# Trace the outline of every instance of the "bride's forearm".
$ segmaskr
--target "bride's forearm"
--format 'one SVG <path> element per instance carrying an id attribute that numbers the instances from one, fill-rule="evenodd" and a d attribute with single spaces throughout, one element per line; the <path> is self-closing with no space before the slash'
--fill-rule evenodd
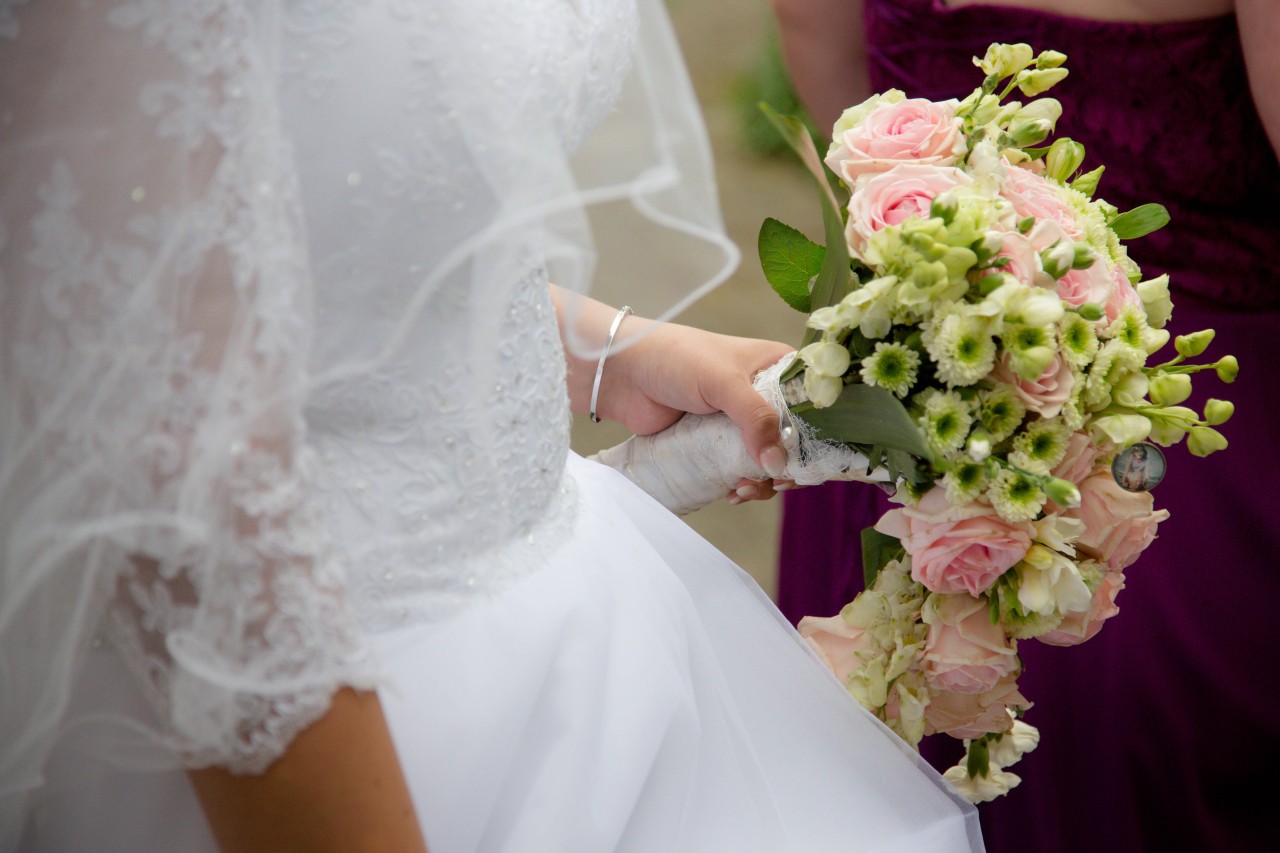
<path id="1" fill-rule="evenodd" d="M 589 412 L 592 389 L 599 361 L 598 354 L 608 335 L 608 331 L 618 314 L 618 309 L 588 297 L 567 291 L 554 284 L 550 286 L 551 297 L 556 309 L 561 337 L 564 345 L 567 368 L 567 381 L 571 410 L 578 415 Z M 598 414 L 605 419 L 614 419 L 621 402 L 630 368 L 629 360 L 620 356 L 625 354 L 624 342 L 642 332 L 653 321 L 629 314 L 620 325 L 611 347 L 607 367 L 602 376 L 597 408 Z M 579 356 L 580 351 L 587 353 L 588 357 Z"/>
<path id="2" fill-rule="evenodd" d="M 377 695 L 344 689 L 335 694 L 327 714 L 298 735 L 282 756 L 259 776 L 238 776 L 217 767 L 188 772 L 219 847 L 227 853 L 253 853 L 271 851 L 310 851 L 320 853 L 427 853 L 414 808 Z"/>

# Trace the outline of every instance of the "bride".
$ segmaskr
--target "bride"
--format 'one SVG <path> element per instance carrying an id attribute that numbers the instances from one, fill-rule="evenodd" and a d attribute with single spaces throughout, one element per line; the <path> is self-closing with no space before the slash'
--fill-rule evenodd
<path id="1" fill-rule="evenodd" d="M 570 407 L 653 433 L 687 412 L 725 411 L 741 428 L 750 455 L 772 473 L 784 464 L 776 417 L 749 382 L 787 348 L 659 323 L 716 283 L 737 256 L 723 236 L 695 106 L 658 0 L 0 0 L 0 850 L 780 851 L 821 849 L 940 851 L 981 849 L 975 813 L 822 670 L 749 578 L 618 473 L 567 453 Z M 630 216 L 637 240 L 664 229 L 666 245 L 701 246 L 680 306 L 637 293 L 635 317 L 584 296 L 594 261 L 588 218 L 604 211 Z"/>

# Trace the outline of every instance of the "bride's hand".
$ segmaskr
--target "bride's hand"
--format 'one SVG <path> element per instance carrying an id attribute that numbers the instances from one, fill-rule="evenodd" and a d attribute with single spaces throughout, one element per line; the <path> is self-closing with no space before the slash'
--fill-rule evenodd
<path id="1" fill-rule="evenodd" d="M 669 426 L 686 413 L 705 414 L 724 412 L 741 429 L 748 452 L 767 472 L 781 474 L 787 458 L 780 439 L 778 414 L 750 384 L 755 375 L 794 349 L 779 342 L 728 336 L 676 324 L 656 324 L 644 318 L 629 315 L 621 322 L 601 378 L 596 414 L 602 418 L 617 421 L 638 435 L 651 435 Z M 602 343 L 618 311 L 588 298 L 574 306 L 579 337 Z M 568 351 L 570 405 L 578 414 L 588 411 L 597 362 L 579 357 Z M 783 480 L 759 482 L 743 479 L 729 495 L 732 502 L 771 498 L 779 486 L 786 489 L 793 484 Z M 562 293 L 553 286 L 552 296 L 560 309 Z"/>

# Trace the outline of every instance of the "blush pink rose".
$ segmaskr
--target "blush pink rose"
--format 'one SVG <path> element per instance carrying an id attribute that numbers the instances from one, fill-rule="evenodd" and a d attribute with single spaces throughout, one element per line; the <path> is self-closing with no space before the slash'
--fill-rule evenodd
<path id="1" fill-rule="evenodd" d="M 1084 240 L 1084 231 L 1077 222 L 1075 212 L 1062 198 L 1057 187 L 1047 179 L 1025 168 L 1005 166 L 1005 184 L 1002 194 L 1012 205 L 1019 218 L 1034 217 L 1038 223 L 1050 222 L 1056 224 L 1067 239 L 1077 242 Z M 1048 245 L 1038 245 L 1040 250 Z"/>
<path id="2" fill-rule="evenodd" d="M 1124 574 L 1120 571 L 1108 571 L 1104 575 L 1087 611 L 1069 612 L 1057 629 L 1037 638 L 1044 643 L 1057 646 L 1068 646 L 1080 644 L 1090 639 L 1098 633 L 1105 621 L 1118 613 L 1119 609 L 1115 602 L 1115 598 L 1124 587 Z"/>
<path id="3" fill-rule="evenodd" d="M 1010 356 L 1008 352 L 1002 352 L 992 373 L 995 378 L 1012 386 L 1015 393 L 1028 410 L 1036 412 L 1046 418 L 1056 417 L 1071 395 L 1077 379 L 1068 362 L 1056 353 L 1040 376 L 1033 380 L 1025 380 L 1009 366 Z"/>
<path id="4" fill-rule="evenodd" d="M 1006 676 L 989 690 L 979 693 L 942 692 L 932 696 L 925 715 L 926 734 L 945 733 L 957 738 L 978 738 L 987 733 L 1010 731 L 1013 721 L 1007 709 L 1028 709 L 1032 704 L 1018 691 L 1015 674 Z"/>
<path id="5" fill-rule="evenodd" d="M 928 218 L 933 199 L 944 192 L 962 186 L 971 186 L 974 180 L 958 168 L 911 165 L 898 165 L 888 171 L 870 178 L 853 193 L 848 206 L 849 216 L 846 232 L 846 240 L 855 255 L 861 256 L 870 237 L 887 226 L 896 225 L 912 217 Z"/>
<path id="6" fill-rule="evenodd" d="M 882 102 L 858 125 L 838 135 L 835 146 L 826 158 L 826 164 L 851 187 L 859 177 L 883 173 L 900 164 L 947 166 L 954 164 L 964 151 L 964 139 L 961 120 L 955 116 L 956 101 L 937 103 L 922 99 L 906 99 L 896 103 Z"/>
<path id="7" fill-rule="evenodd" d="M 1108 466 L 1101 466 L 1094 473 L 1079 484 L 1081 503 L 1079 507 L 1064 511 L 1063 516 L 1080 518 L 1086 529 L 1076 542 L 1077 546 L 1108 566 L 1111 571 L 1121 570 L 1132 564 L 1156 537 L 1158 524 L 1170 516 L 1167 510 L 1154 511 L 1151 493 L 1126 491 L 1116 483 Z"/>
<path id="8" fill-rule="evenodd" d="M 976 597 L 990 587 L 998 577 L 1022 559 L 1029 550 L 1034 529 L 1029 522 L 1010 523 L 1000 518 L 993 508 L 976 502 L 957 507 L 948 503 L 944 489 L 935 487 L 915 505 L 892 510 L 884 515 L 875 526 L 877 531 L 899 538 L 912 560 L 912 578 L 934 592 L 946 594 L 967 593 Z"/>
<path id="9" fill-rule="evenodd" d="M 1051 289 L 1054 282 L 1044 270 L 1037 251 L 1028 237 L 1016 232 L 1003 234 L 1004 244 L 997 257 L 1005 258 L 1009 262 L 999 270 L 1010 275 L 1018 281 L 1029 286 Z"/>
<path id="10" fill-rule="evenodd" d="M 1078 485 L 1089 476 L 1093 474 L 1097 460 L 1104 451 L 1104 447 L 1097 445 L 1089 434 L 1075 431 L 1068 439 L 1066 452 L 1062 461 L 1052 472 L 1053 476 L 1066 480 Z"/>
<path id="11" fill-rule="evenodd" d="M 1075 308 L 1092 301 L 1100 306 L 1105 305 L 1112 291 L 1114 279 L 1113 274 L 1114 265 L 1100 258 L 1086 269 L 1069 271 L 1055 283 L 1049 285 L 1066 302 Z M 1077 242 L 1083 238 L 1078 229 L 1072 234 L 1058 220 L 1046 219 L 1038 222 L 1029 233 L 1026 238 L 1037 252 L 1045 250 L 1062 241 Z"/>
<path id="12" fill-rule="evenodd" d="M 1111 273 L 1113 283 L 1108 299 L 1103 303 L 1106 317 L 1108 322 L 1113 322 L 1125 308 L 1131 306 L 1142 307 L 1142 299 L 1119 266 L 1113 266 Z"/>
<path id="13" fill-rule="evenodd" d="M 932 596 L 924 617 L 928 627 L 924 657 L 924 670 L 931 689 L 964 693 L 983 693 L 991 689 L 1006 676 L 1017 671 L 1019 667 L 1016 649 L 1000 625 L 991 623 L 987 601 L 968 595 Z"/>
<path id="14" fill-rule="evenodd" d="M 828 617 L 805 616 L 798 624 L 798 631 L 842 683 L 847 683 L 850 676 L 860 667 L 859 654 L 872 648 L 872 644 L 865 636 L 865 629 L 850 626 L 840 615 Z"/>

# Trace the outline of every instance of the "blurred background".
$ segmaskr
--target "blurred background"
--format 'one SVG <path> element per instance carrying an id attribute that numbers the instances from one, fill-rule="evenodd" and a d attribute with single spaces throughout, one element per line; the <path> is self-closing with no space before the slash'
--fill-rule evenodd
<path id="1" fill-rule="evenodd" d="M 772 291 L 760 272 L 755 245 L 762 220 L 771 215 L 817 238 L 821 233 L 821 218 L 811 180 L 760 117 L 756 104 L 763 98 L 785 114 L 797 112 L 778 55 L 771 5 L 765 0 L 728 4 L 706 0 L 670 0 L 668 5 L 705 117 L 715 157 L 722 209 L 728 233 L 744 253 L 742 264 L 730 279 L 679 317 L 678 321 L 726 334 L 773 339 L 796 345 L 804 331 L 804 316 L 787 307 Z M 781 498 L 732 506 L 723 500 L 686 518 L 688 523 L 748 571 L 772 597 L 776 588 L 776 552 L 781 513 Z M 662 286 L 660 269 L 651 262 L 629 265 L 635 278 L 602 282 L 595 294 L 614 304 L 624 304 L 628 293 Z M 613 423 L 591 424 L 584 416 L 575 419 L 572 447 L 583 456 L 625 440 L 629 433 Z M 626 235 L 596 234 L 602 250 L 628 249 Z M 663 265 L 679 260 L 664 258 Z"/>

